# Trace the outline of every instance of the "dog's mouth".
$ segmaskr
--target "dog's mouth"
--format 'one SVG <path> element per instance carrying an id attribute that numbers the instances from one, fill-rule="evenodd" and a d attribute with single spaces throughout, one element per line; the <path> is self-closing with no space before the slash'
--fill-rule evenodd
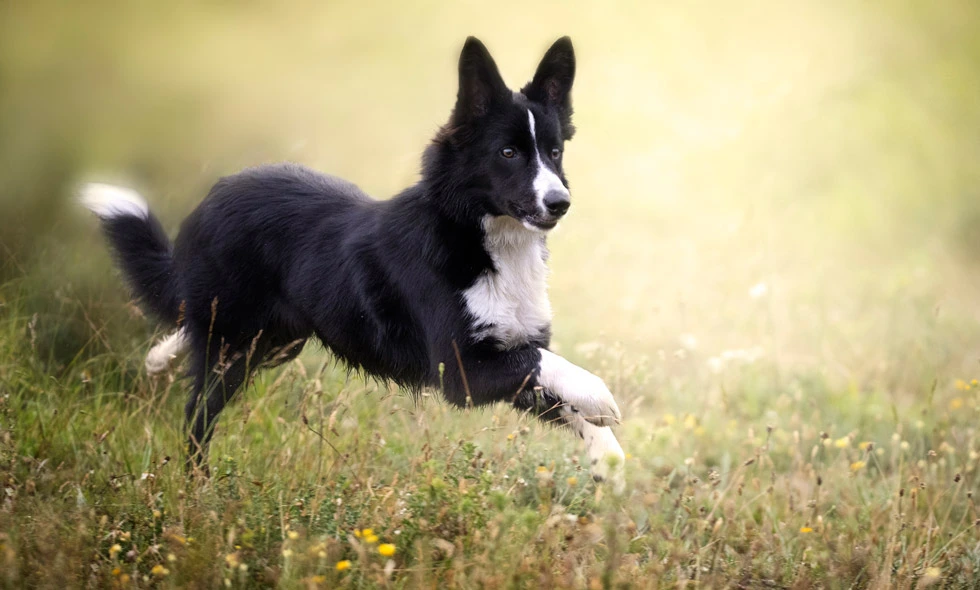
<path id="1" fill-rule="evenodd" d="M 528 229 L 534 231 L 545 232 L 553 230 L 558 224 L 559 219 L 544 219 L 528 215 L 529 216 L 520 217 L 521 223 Z"/>
<path id="2" fill-rule="evenodd" d="M 529 229 L 540 231 L 549 231 L 555 228 L 558 224 L 558 220 L 545 220 L 533 218 L 525 218 L 522 223 Z"/>
<path id="3" fill-rule="evenodd" d="M 563 216 L 553 216 L 541 211 L 531 210 L 527 210 L 520 207 L 515 207 L 509 211 L 508 216 L 522 225 L 528 230 L 535 232 L 546 233 L 555 228 Z"/>

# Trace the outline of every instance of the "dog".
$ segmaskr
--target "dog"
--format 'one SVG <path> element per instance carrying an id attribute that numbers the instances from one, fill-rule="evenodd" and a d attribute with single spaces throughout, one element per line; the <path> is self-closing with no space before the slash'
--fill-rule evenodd
<path id="1" fill-rule="evenodd" d="M 417 393 L 424 388 L 439 388 L 448 402 L 460 408 L 504 402 L 571 430 L 584 440 L 595 480 L 611 479 L 621 491 L 624 453 L 610 427 L 622 419 L 616 402 L 603 380 L 549 350 L 552 312 L 547 293 L 547 234 L 569 210 L 571 199 L 563 168 L 563 147 L 573 136 L 571 93 L 576 59 L 570 38 L 559 38 L 546 52 L 531 81 L 517 93 L 507 88 L 485 44 L 470 36 L 460 52 L 458 97 L 449 119 L 424 151 L 420 182 L 387 200 L 374 200 L 350 182 L 291 163 L 255 167 L 221 179 L 182 224 L 173 246 L 141 195 L 122 187 L 92 183 L 82 188 L 80 201 L 96 215 L 132 292 L 153 315 L 176 329 L 148 353 L 148 371 L 164 371 L 175 357 L 188 353 L 193 384 L 185 412 L 189 435 L 189 465 L 206 467 L 206 451 L 219 413 L 255 370 L 293 359 L 313 336 L 349 368 Z"/>

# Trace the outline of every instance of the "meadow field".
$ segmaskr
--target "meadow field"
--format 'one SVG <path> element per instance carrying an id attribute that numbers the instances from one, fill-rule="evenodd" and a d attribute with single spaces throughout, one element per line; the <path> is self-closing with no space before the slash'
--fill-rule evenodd
<path id="1" fill-rule="evenodd" d="M 477 2 L 37 2 L 0 3 L 0 584 L 5 587 L 232 588 L 980 588 L 980 438 L 980 4 L 973 1 L 857 3 L 834 0 L 563 3 Z M 576 46 L 575 135 L 564 156 L 574 205 L 550 239 L 555 350 L 606 379 L 625 416 L 616 431 L 627 454 L 624 495 L 591 481 L 580 441 L 502 406 L 458 412 L 429 392 L 419 399 L 344 370 L 318 345 L 284 367 L 264 373 L 222 414 L 211 450 L 211 479 L 189 478 L 184 470 L 182 409 L 187 385 L 180 373 L 153 379 L 143 369 L 144 354 L 162 333 L 129 298 L 93 219 L 72 202 L 74 188 L 87 179 L 120 182 L 141 189 L 171 234 L 217 178 L 253 164 L 290 159 L 350 179 L 381 199 L 416 181 L 422 148 L 448 116 L 456 95 L 456 58 L 467 34 L 484 40 L 512 88 L 524 83 L 551 41 L 567 33 Z"/>

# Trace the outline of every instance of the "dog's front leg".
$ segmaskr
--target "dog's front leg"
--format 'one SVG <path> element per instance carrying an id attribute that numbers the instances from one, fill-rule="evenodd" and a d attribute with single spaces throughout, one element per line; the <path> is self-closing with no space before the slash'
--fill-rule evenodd
<path id="1" fill-rule="evenodd" d="M 609 426 L 620 422 L 621 414 L 614 398 L 602 379 L 586 370 L 543 348 L 539 350 L 541 354 L 537 384 L 555 397 L 570 411 L 581 416 L 584 420 L 597 426 Z"/>
<path id="2" fill-rule="evenodd" d="M 609 426 L 621 421 L 621 413 L 610 391 L 599 377 L 555 354 L 541 348 L 536 390 L 523 393 L 515 402 L 518 407 L 535 411 L 543 421 L 567 426 L 584 441 L 592 475 L 598 481 L 608 480 L 617 494 L 623 493 L 625 487 L 624 472 L 625 455 L 618 441 Z"/>
<path id="3" fill-rule="evenodd" d="M 620 421 L 621 413 L 609 390 L 600 378 L 545 349 L 529 346 L 482 356 L 464 349 L 457 365 L 445 365 L 444 393 L 449 401 L 461 406 L 470 402 L 481 405 L 510 398 L 517 409 L 534 412 L 543 422 L 568 427 L 585 442 L 592 473 L 596 480 L 610 480 L 616 493 L 623 491 L 623 451 L 609 426 Z"/>
<path id="4" fill-rule="evenodd" d="M 607 426 L 597 426 L 583 419 L 580 415 L 569 413 L 565 419 L 568 426 L 585 441 L 587 456 L 589 460 L 591 474 L 596 481 L 609 481 L 615 494 L 620 495 L 625 489 L 625 454 L 611 428 Z"/>

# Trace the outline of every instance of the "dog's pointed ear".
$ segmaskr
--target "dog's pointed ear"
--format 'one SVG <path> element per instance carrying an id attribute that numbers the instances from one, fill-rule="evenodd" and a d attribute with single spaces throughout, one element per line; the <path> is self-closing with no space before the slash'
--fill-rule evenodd
<path id="1" fill-rule="evenodd" d="M 487 113 L 494 102 L 506 98 L 510 92 L 507 88 L 491 55 L 483 43 L 473 36 L 467 38 L 462 50 L 459 61 L 459 88 L 454 116 L 458 119 L 468 119 L 481 117 Z"/>
<path id="2" fill-rule="evenodd" d="M 557 40 L 548 50 L 540 63 L 532 80 L 521 91 L 529 100 L 540 103 L 557 110 L 565 139 L 570 139 L 574 131 L 571 121 L 572 110 L 571 99 L 571 91 L 575 74 L 575 57 L 571 39 L 566 36 Z"/>

